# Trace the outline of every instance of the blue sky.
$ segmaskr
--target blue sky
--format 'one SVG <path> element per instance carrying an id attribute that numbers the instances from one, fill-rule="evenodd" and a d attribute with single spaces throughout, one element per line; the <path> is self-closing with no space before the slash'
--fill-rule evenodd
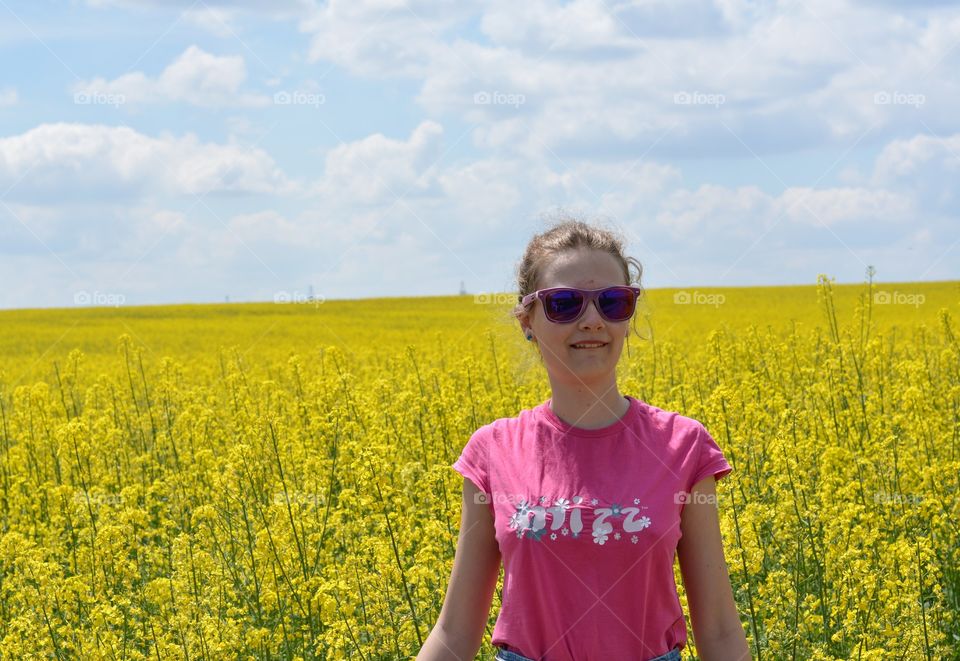
<path id="1" fill-rule="evenodd" d="M 473 1 L 465 0 L 240 1 L 78 0 L 68 3 L 0 2 L 0 307 L 276 300 L 314 294 L 328 299 L 443 294 L 512 291 L 514 268 L 529 237 L 545 228 L 544 215 L 562 208 L 611 224 L 626 237 L 629 252 L 643 262 L 646 288 L 811 283 L 823 272 L 842 282 L 860 282 L 869 263 L 880 282 L 960 279 L 959 127 L 960 9 L 947 2 L 692 0 Z"/>

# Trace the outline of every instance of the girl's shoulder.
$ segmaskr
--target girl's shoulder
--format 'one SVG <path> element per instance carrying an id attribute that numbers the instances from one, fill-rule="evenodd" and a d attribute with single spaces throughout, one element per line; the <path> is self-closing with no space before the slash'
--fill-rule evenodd
<path id="1" fill-rule="evenodd" d="M 685 436 L 699 433 L 703 425 L 699 420 L 676 411 L 662 408 L 650 403 L 634 398 L 638 404 L 641 422 L 659 431 L 675 436 Z"/>

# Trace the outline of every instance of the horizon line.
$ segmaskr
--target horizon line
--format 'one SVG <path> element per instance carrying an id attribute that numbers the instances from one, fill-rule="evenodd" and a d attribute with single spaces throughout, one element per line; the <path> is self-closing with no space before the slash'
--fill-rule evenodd
<path id="1" fill-rule="evenodd" d="M 27 307 L 0 307 L 0 313 L 8 312 L 29 311 L 82 310 L 86 309 L 168 307 L 193 306 L 253 305 L 275 305 L 338 302 L 353 302 L 389 299 L 416 299 L 459 298 L 473 296 L 515 296 L 519 293 L 515 291 L 483 291 L 448 294 L 371 296 L 351 298 L 329 298 L 322 296 L 311 297 L 294 294 L 291 299 L 290 292 L 280 291 L 273 300 L 202 301 L 129 304 L 122 303 L 114 305 L 107 304 L 99 305 L 77 304 L 69 306 Z M 644 292 L 681 290 L 688 289 L 716 289 L 801 288 L 818 286 L 818 282 L 803 284 L 743 285 L 691 285 L 672 287 L 643 287 Z M 930 285 L 955 283 L 960 284 L 960 280 L 941 280 L 899 281 L 872 281 L 872 285 Z M 870 281 L 842 282 L 831 280 L 833 286 L 844 287 L 869 285 Z M 280 293 L 285 294 L 285 300 L 276 300 Z"/>

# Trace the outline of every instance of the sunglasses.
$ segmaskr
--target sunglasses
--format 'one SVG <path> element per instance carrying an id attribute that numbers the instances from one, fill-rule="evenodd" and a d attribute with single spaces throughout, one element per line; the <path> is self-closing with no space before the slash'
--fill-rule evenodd
<path id="1" fill-rule="evenodd" d="M 555 323 L 570 323 L 579 319 L 585 311 L 590 301 L 596 301 L 598 309 L 602 317 L 611 322 L 621 322 L 630 319 L 634 314 L 637 300 L 641 291 L 640 287 L 624 286 L 613 286 L 599 289 L 583 289 L 567 287 L 557 287 L 538 290 L 519 298 L 524 308 L 537 298 L 541 300 L 546 318 Z"/>

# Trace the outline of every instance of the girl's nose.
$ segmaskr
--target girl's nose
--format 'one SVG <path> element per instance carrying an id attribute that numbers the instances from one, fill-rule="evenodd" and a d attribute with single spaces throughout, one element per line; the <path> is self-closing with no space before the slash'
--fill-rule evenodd
<path id="1" fill-rule="evenodd" d="M 589 303 L 580 320 L 580 325 L 602 325 L 605 321 L 600 313 L 597 300 L 594 300 Z"/>

